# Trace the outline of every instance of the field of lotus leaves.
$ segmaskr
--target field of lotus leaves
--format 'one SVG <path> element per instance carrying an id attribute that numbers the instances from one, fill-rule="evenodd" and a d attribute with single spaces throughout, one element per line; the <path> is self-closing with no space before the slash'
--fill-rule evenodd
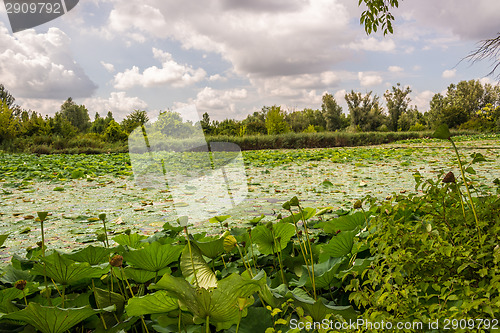
<path id="1" fill-rule="evenodd" d="M 326 319 L 339 322 L 356 319 L 364 312 L 363 302 L 350 297 L 347 290 L 355 291 L 353 280 L 377 260 L 370 252 L 370 221 L 380 214 L 380 204 L 394 204 L 400 197 L 425 197 L 429 190 L 415 185 L 415 180 L 433 179 L 435 188 L 450 170 L 459 178 L 460 173 L 452 147 L 444 140 L 424 139 L 377 146 L 347 148 L 243 151 L 248 187 L 248 197 L 235 208 L 202 223 L 187 226 L 176 216 L 168 190 L 142 188 L 135 183 L 128 154 L 78 155 L 17 155 L 0 153 L 0 218 L 2 282 L 0 293 L 0 327 L 14 330 L 35 328 L 43 332 L 89 332 L 147 331 L 170 332 L 300 332 L 289 328 L 291 318 L 305 323 Z M 500 177 L 500 147 L 497 136 L 477 138 L 455 138 L 474 196 L 495 197 Z M 462 204 L 464 219 L 469 209 Z"/>

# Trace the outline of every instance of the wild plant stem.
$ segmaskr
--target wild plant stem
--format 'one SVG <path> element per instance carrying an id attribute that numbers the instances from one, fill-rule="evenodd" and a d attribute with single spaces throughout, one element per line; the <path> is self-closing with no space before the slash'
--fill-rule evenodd
<path id="1" fill-rule="evenodd" d="M 242 316 L 242 311 L 239 311 L 239 316 L 237 325 L 235 333 L 238 333 L 241 320 Z"/>
<path id="2" fill-rule="evenodd" d="M 313 289 L 314 299 L 317 300 L 315 282 L 314 264 L 314 260 L 313 255 L 311 244 L 309 237 L 309 231 L 308 233 L 307 223 L 304 217 L 303 211 L 299 205 L 298 207 L 301 214 L 302 220 L 304 224 L 304 226 L 306 237 L 307 242 L 309 249 L 311 260 L 311 267 L 312 273 L 311 277 Z"/>
<path id="3" fill-rule="evenodd" d="M 253 278 L 254 277 L 250 265 L 247 264 L 245 260 L 241 250 L 238 244 L 236 244 L 236 246 L 239 252 L 240 256 L 241 257 L 246 270 L 248 271 L 251 278 Z"/>
<path id="4" fill-rule="evenodd" d="M 198 281 L 196 272 L 192 255 L 192 251 L 191 244 L 189 237 L 189 234 L 186 226 L 184 226 L 184 231 L 185 231 L 188 244 L 189 253 L 192 266 L 193 273 L 195 280 L 195 282 L 198 289 L 199 287 L 199 283 Z"/>
<path id="5" fill-rule="evenodd" d="M 450 137 L 449 140 L 452 144 L 457 156 L 459 166 L 464 184 L 466 188 L 467 193 L 470 203 L 474 216 L 478 233 L 478 236 L 481 243 L 481 233 L 477 216 L 474 203 L 473 203 L 471 194 L 466 180 L 463 168 L 458 150 L 454 142 Z"/>
<path id="6" fill-rule="evenodd" d="M 206 333 L 210 333 L 209 324 L 209 316 L 206 316 Z"/>
<path id="7" fill-rule="evenodd" d="M 288 210 L 290 211 L 292 218 L 292 220 L 294 224 L 296 232 L 297 237 L 299 240 L 300 251 L 303 257 L 308 274 L 312 282 L 313 280 L 313 279 L 311 275 L 311 272 L 309 268 L 309 264 L 305 254 L 306 250 L 305 249 L 306 246 L 302 244 L 302 239 L 299 235 L 299 229 L 298 231 L 297 220 L 296 222 L 293 213 L 291 209 Z"/>

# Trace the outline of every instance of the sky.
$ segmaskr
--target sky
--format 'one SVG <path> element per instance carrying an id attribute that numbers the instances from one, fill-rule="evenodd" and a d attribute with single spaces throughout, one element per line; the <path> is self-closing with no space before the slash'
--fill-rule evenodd
<path id="1" fill-rule="evenodd" d="M 384 92 L 398 83 L 411 88 L 411 103 L 422 112 L 429 110 L 429 102 L 435 93 L 445 92 L 449 85 L 464 80 L 478 79 L 485 83 L 497 83 L 492 76 L 485 76 L 492 70 L 492 63 L 487 61 L 475 63 L 461 60 L 477 47 L 480 40 L 495 37 L 500 31 L 500 0 L 403 0 L 393 13 L 396 18 L 393 35 L 367 34 L 358 22 L 363 9 L 358 7 L 358 0 L 144 0 L 139 2 L 116 0 L 81 0 L 77 6 L 65 15 L 40 26 L 12 34 L 4 5 L 0 5 L 0 82 L 16 99 L 17 104 L 45 115 L 54 115 L 68 97 L 86 106 L 92 119 L 97 111 L 103 117 L 110 110 L 118 121 L 136 109 L 147 110 L 151 119 L 163 110 L 174 110 L 194 104 L 200 114 L 207 112 L 213 120 L 242 119 L 265 106 L 281 105 L 284 110 L 320 109 L 322 96 L 330 92 L 347 111 L 344 95 L 352 90 L 366 93 L 371 91 L 383 99 Z"/>

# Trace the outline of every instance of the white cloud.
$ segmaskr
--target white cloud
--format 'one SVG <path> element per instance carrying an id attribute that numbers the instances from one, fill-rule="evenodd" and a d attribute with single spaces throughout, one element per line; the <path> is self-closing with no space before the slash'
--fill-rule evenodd
<path id="1" fill-rule="evenodd" d="M 411 97 L 412 101 L 412 105 L 416 105 L 419 111 L 422 112 L 429 110 L 430 104 L 430 102 L 435 94 L 434 92 L 428 90 L 420 92 L 412 93 Z"/>
<path id="2" fill-rule="evenodd" d="M 443 71 L 442 76 L 442 78 L 452 78 L 456 76 L 456 69 L 451 69 L 453 70 L 447 70 Z"/>
<path id="3" fill-rule="evenodd" d="M 384 39 L 380 40 L 373 37 L 369 37 L 361 40 L 349 43 L 347 47 L 354 50 L 376 51 L 383 52 L 389 52 L 395 50 L 396 46 L 395 42 L 390 39 Z"/>
<path id="4" fill-rule="evenodd" d="M 180 3 L 169 1 L 149 0 L 147 4 L 127 1 L 114 1 L 115 6 L 109 18 L 107 30 L 122 33 L 131 31 L 159 38 L 170 38 L 180 43 L 185 48 L 217 53 L 231 63 L 236 73 L 243 76 L 261 77 L 325 71 L 334 63 L 348 57 L 347 51 L 339 52 L 339 45 L 349 42 L 354 32 L 347 30 L 350 17 L 344 5 L 340 4 L 335 0 L 314 0 L 306 1 L 298 0 L 286 2 L 275 0 L 271 3 L 249 2 L 236 4 L 226 1 L 206 1 L 202 7 L 196 0 L 187 0 Z M 151 18 L 143 16 L 143 12 L 148 14 Z"/>
<path id="5" fill-rule="evenodd" d="M 210 81 L 227 81 L 227 78 L 222 76 L 219 74 L 214 74 L 216 75 L 212 75 L 207 79 Z"/>
<path id="6" fill-rule="evenodd" d="M 362 87 L 367 87 L 379 85 L 384 81 L 380 75 L 372 74 L 366 74 L 363 72 L 359 72 L 358 74 L 358 78 Z"/>
<path id="7" fill-rule="evenodd" d="M 12 36 L 0 21 L 0 78 L 10 92 L 16 97 L 51 99 L 65 99 L 69 97 L 83 97 L 90 96 L 97 87 L 88 77 L 80 66 L 75 62 L 71 53 L 71 40 L 65 33 L 57 28 L 49 28 L 47 32 L 38 34 L 33 29 L 22 31 Z"/>
<path id="8" fill-rule="evenodd" d="M 170 85 L 174 87 L 184 87 L 200 81 L 205 78 L 206 73 L 202 68 L 195 69 L 187 65 L 181 65 L 174 61 L 171 54 L 155 48 L 153 48 L 154 57 L 161 62 L 162 66 L 161 68 L 154 66 L 146 68 L 142 74 L 137 66 L 133 66 L 132 68 L 116 74 L 114 80 L 114 88 L 122 90 L 131 88 L 135 86 L 149 87 L 163 85 Z"/>
<path id="9" fill-rule="evenodd" d="M 181 102 L 174 103 L 174 109 L 181 108 L 195 103 L 198 113 L 202 114 L 206 112 L 214 119 L 219 119 L 234 118 L 238 116 L 239 111 L 236 107 L 236 103 L 246 100 L 248 96 L 248 91 L 245 89 L 240 89 L 218 90 L 207 86 L 198 92 L 195 99 L 189 99 L 187 103 Z"/>
<path id="10" fill-rule="evenodd" d="M 401 67 L 397 66 L 389 66 L 388 68 L 389 72 L 396 73 L 402 72 L 405 70 Z"/>
<path id="11" fill-rule="evenodd" d="M 140 98 L 127 96 L 126 92 L 121 91 L 119 92 L 112 92 L 108 98 L 97 97 L 95 98 L 86 98 L 81 104 L 85 105 L 89 111 L 92 120 L 96 112 L 103 116 L 107 115 L 108 110 L 112 112 L 115 119 L 119 121 L 136 109 L 141 109 L 143 110 L 147 108 L 147 103 Z"/>
<path id="12" fill-rule="evenodd" d="M 115 68 L 113 64 L 104 62 L 105 61 L 100 61 L 101 65 L 105 68 L 107 72 L 111 73 L 115 71 Z"/>

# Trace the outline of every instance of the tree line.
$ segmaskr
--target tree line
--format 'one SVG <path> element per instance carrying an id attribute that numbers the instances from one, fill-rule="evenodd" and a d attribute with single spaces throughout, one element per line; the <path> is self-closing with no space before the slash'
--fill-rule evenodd
<path id="1" fill-rule="evenodd" d="M 482 84 L 477 79 L 449 85 L 445 94 L 438 93 L 433 96 L 428 110 L 423 113 L 411 104 L 410 94 L 413 90 L 398 83 L 384 93 L 385 107 L 382 103 L 382 98 L 371 92 L 364 93 L 351 91 L 344 95 L 348 110 L 344 111 L 332 94 L 327 93 L 323 95 L 321 109 L 307 109 L 295 111 L 285 111 L 279 106 L 264 106 L 261 110 L 250 114 L 243 120 L 226 119 L 221 121 L 212 121 L 208 113 L 203 114 L 200 124 L 206 135 L 244 136 L 289 133 L 335 131 L 357 132 L 416 131 L 430 130 L 444 122 L 451 128 L 491 132 L 500 131 L 500 87 L 489 84 Z M 0 86 L 0 146 L 5 149 L 16 139 L 22 138 L 26 140 L 44 138 L 48 144 L 53 140 L 59 139 L 84 138 L 109 143 L 126 142 L 128 136 L 135 128 L 149 122 L 146 110 L 134 110 L 120 122 L 116 121 L 110 111 L 105 118 L 96 113 L 92 121 L 89 115 L 89 110 L 83 105 L 78 105 L 70 97 L 62 104 L 54 116 L 43 116 L 35 111 L 24 109 L 15 103 L 15 99 L 1 83 Z M 188 132 L 198 124 L 183 121 L 179 114 L 171 111 L 160 112 L 155 125 L 165 135 L 174 128 Z"/>

